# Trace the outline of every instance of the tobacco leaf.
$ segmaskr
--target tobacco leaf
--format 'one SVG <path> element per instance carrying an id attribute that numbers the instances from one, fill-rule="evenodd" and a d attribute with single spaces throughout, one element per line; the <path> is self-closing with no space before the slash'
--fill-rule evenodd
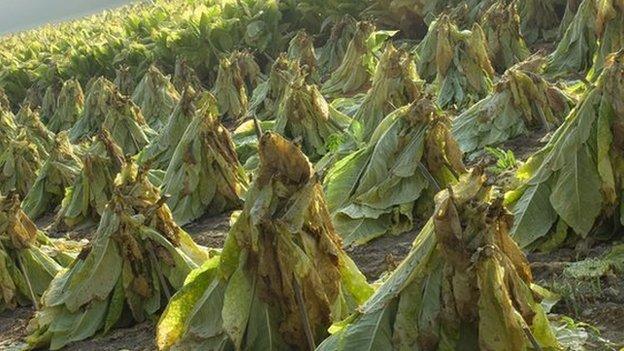
<path id="1" fill-rule="evenodd" d="M 532 280 L 527 260 L 508 234 L 511 217 L 502 207 L 502 199 L 492 199 L 481 170 L 476 169 L 463 176 L 459 183 L 437 194 L 434 214 L 416 238 L 409 254 L 396 269 L 381 284 L 373 296 L 348 318 L 331 326 L 332 335 L 320 344 L 316 350 L 395 350 L 399 349 L 440 350 L 460 348 L 470 350 L 525 350 L 534 348 L 533 339 L 543 350 L 557 350 L 559 345 L 549 325 L 544 311 L 539 303 L 540 295 L 531 290 Z"/>
<path id="2" fill-rule="evenodd" d="M 341 248 L 341 241 L 333 229 L 324 201 L 324 196 L 308 160 L 295 145 L 275 133 L 266 132 L 260 141 L 260 166 L 246 197 L 245 207 L 232 226 L 219 260 L 213 260 L 190 274 L 185 286 L 174 297 L 160 320 L 157 333 L 158 348 L 165 350 L 179 350 L 195 347 L 223 350 L 232 348 L 249 349 L 308 349 L 305 329 L 310 331 L 313 338 L 319 342 L 329 324 L 346 316 L 372 292 L 365 279 Z"/>
<path id="3" fill-rule="evenodd" d="M 100 331 L 107 331 L 118 326 L 121 320 L 137 323 L 156 316 L 164 307 L 162 303 L 169 292 L 174 292 L 183 286 L 186 275 L 209 258 L 209 253 L 195 244 L 173 220 L 171 213 L 160 197 L 159 191 L 147 179 L 145 169 L 139 169 L 135 164 L 127 162 L 115 180 L 114 194 L 106 207 L 88 250 L 82 253 L 70 266 L 55 277 L 42 298 L 42 307 L 29 323 L 27 341 L 31 347 L 47 347 L 53 350 L 59 349 L 72 342 L 85 339 Z"/>

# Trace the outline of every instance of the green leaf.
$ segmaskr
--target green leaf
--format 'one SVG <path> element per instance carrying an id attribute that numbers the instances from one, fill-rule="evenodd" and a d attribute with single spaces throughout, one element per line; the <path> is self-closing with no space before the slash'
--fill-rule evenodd
<path id="1" fill-rule="evenodd" d="M 122 314 L 124 306 L 124 293 L 123 288 L 122 279 L 120 279 L 116 285 L 112 295 L 110 299 L 110 303 L 106 315 L 104 322 L 104 326 L 103 333 L 105 334 L 114 327 L 120 318 Z"/>
<path id="2" fill-rule="evenodd" d="M 551 204 L 549 198 L 551 194 L 551 190 L 547 181 L 536 185 L 527 186 L 519 200 L 513 205 L 514 223 L 511 231 L 511 235 L 520 247 L 525 247 L 548 233 L 557 218 L 557 214 Z"/>
<path id="3" fill-rule="evenodd" d="M 280 350 L 284 344 L 275 321 L 279 319 L 279 316 L 269 303 L 262 301 L 258 294 L 254 294 L 254 297 L 250 309 L 249 321 L 245 338 L 246 350 Z"/>
<path id="4" fill-rule="evenodd" d="M 195 310 L 197 310 L 196 303 L 205 293 L 209 285 L 213 284 L 216 278 L 215 274 L 220 260 L 219 257 L 214 257 L 204 263 L 201 267 L 196 269 L 190 273 L 183 288 L 174 295 L 164 311 L 158 324 L 156 341 L 159 349 L 167 349 L 177 342 L 186 331 L 188 321 Z"/>
<path id="5" fill-rule="evenodd" d="M 387 306 L 374 312 L 362 315 L 360 317 L 357 324 L 347 326 L 339 332 L 327 339 L 317 347 L 317 351 L 351 350 L 366 351 L 392 351 L 392 331 L 391 320 L 392 316 L 395 312 L 397 303 L 393 302 Z"/>
<path id="6" fill-rule="evenodd" d="M 255 292 L 255 288 L 254 283 L 250 282 L 245 272 L 246 255 L 242 255 L 240 259 L 238 268 L 230 278 L 226 289 L 224 303 L 222 312 L 223 324 L 224 328 L 238 349 L 242 346 L 247 324 L 250 317 L 250 310 Z"/>
<path id="7" fill-rule="evenodd" d="M 576 233 L 584 237 L 589 233 L 595 220 L 601 211 L 602 207 L 602 196 L 600 192 L 601 185 L 600 178 L 596 170 L 596 165 L 590 157 L 587 148 L 581 147 L 574 156 L 573 154 L 569 164 L 561 170 L 557 181 L 550 196 L 550 200 L 554 209 Z"/>

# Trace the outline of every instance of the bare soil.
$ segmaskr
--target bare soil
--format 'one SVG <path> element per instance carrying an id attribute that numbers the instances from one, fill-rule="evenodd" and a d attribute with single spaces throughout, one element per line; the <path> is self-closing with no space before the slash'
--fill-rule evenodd
<path id="1" fill-rule="evenodd" d="M 413 230 L 396 236 L 390 235 L 379 237 L 361 246 L 346 248 L 347 253 L 354 261 L 361 271 L 371 283 L 376 280 L 385 272 L 393 271 L 402 260 L 406 257 L 410 250 L 412 243 L 420 231 L 420 227 L 418 230 Z"/>
<path id="2" fill-rule="evenodd" d="M 553 313 L 570 316 L 577 321 L 587 323 L 597 328 L 601 337 L 614 344 L 609 346 L 605 345 L 595 345 L 595 348 L 587 348 L 598 350 L 618 349 L 624 347 L 624 278 L 620 272 L 613 272 L 603 277 L 591 280 L 575 280 L 564 276 L 563 271 L 570 263 L 589 258 L 599 258 L 616 243 L 601 243 L 583 252 L 573 248 L 564 248 L 548 253 L 535 253 L 528 255 L 534 277 L 536 283 L 560 295 L 562 300 L 553 308 Z"/>

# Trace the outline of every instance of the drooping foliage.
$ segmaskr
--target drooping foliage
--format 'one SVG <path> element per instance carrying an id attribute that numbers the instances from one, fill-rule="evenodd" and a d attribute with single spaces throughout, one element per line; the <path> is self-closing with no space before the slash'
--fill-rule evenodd
<path id="1" fill-rule="evenodd" d="M 112 195 L 115 176 L 120 171 L 124 162 L 123 151 L 115 143 L 107 132 L 103 131 L 96 136 L 82 158 L 83 168 L 74 181 L 71 187 L 68 187 L 56 219 L 56 226 L 62 228 L 73 228 L 80 224 L 90 221 L 97 223 Z"/>
<path id="2" fill-rule="evenodd" d="M 619 225 L 623 221 L 622 190 L 624 133 L 623 129 L 624 107 L 621 98 L 624 93 L 624 50 L 609 56 L 605 68 L 594 86 L 587 91 L 566 119 L 562 126 L 558 128 L 547 145 L 534 155 L 518 170 L 517 175 L 523 182 L 521 186 L 508 194 L 506 199 L 513 209 L 515 220 L 511 233 L 521 247 L 549 249 L 559 246 L 567 239 L 573 237 L 585 238 L 593 233 L 593 229 L 603 226 Z"/>
<path id="3" fill-rule="evenodd" d="M 577 12 L 582 0 L 567 0 L 566 3 L 564 14 L 559 24 L 557 38 L 558 39 L 562 38 L 565 34 L 565 33 L 572 22 Z"/>
<path id="4" fill-rule="evenodd" d="M 495 85 L 492 93 L 463 112 L 453 120 L 453 134 L 463 152 L 471 152 L 502 143 L 518 136 L 527 135 L 532 131 L 540 129 L 548 131 L 559 126 L 571 110 L 573 102 L 566 94 L 553 84 L 548 82 L 540 75 L 539 70 L 528 66 L 533 62 L 526 62 L 510 68 Z M 536 58 L 537 61 L 543 62 L 543 58 Z"/>
<path id="5" fill-rule="evenodd" d="M 245 207 L 230 230 L 222 255 L 211 260 L 189 275 L 185 285 L 172 299 L 160 320 L 157 332 L 157 346 L 163 350 L 209 349 L 214 350 L 242 349 L 267 350 L 311 349 L 313 344 L 323 339 L 330 324 L 346 316 L 370 295 L 372 289 L 367 284 L 364 277 L 341 248 L 341 242 L 334 230 L 326 209 L 322 190 L 308 160 L 294 144 L 273 133 L 265 133 L 260 142 L 260 167 L 246 198 Z"/>
<path id="6" fill-rule="evenodd" d="M 220 60 L 218 72 L 215 84 L 212 91 L 217 100 L 219 113 L 225 119 L 236 121 L 240 120 L 247 114 L 249 106 L 249 100 L 246 85 L 241 67 L 238 62 L 235 52 L 229 57 L 224 57 Z"/>
<path id="7" fill-rule="evenodd" d="M 56 77 L 52 82 L 46 89 L 40 104 L 41 108 L 41 119 L 44 124 L 48 123 L 54 114 L 56 110 L 58 99 L 62 86 L 62 82 Z"/>
<path id="8" fill-rule="evenodd" d="M 107 102 L 104 120 L 100 127 L 100 131 L 107 131 L 115 142 L 123 150 L 124 154 L 135 155 L 141 151 L 150 141 L 156 134 L 148 125 L 142 114 L 141 110 L 131 101 L 129 97 L 121 95 L 119 92 L 110 95 Z"/>
<path id="9" fill-rule="evenodd" d="M 91 82 L 87 88 L 83 111 L 81 116 L 70 130 L 70 140 L 74 143 L 85 140 L 88 140 L 99 132 L 109 110 L 109 102 L 116 93 L 117 89 L 113 83 L 103 77 L 98 77 Z"/>
<path id="10" fill-rule="evenodd" d="M 129 67 L 125 66 L 120 66 L 122 67 L 117 68 L 115 78 L 113 82 L 119 91 L 121 93 L 127 96 L 131 96 L 135 89 L 135 83 L 131 73 Z"/>
<path id="11" fill-rule="evenodd" d="M 319 81 L 318 66 L 315 50 L 312 37 L 304 30 L 299 30 L 291 40 L 287 51 L 287 55 L 290 60 L 298 61 L 300 66 L 310 81 L 315 83 Z"/>
<path id="12" fill-rule="evenodd" d="M 268 120 L 275 119 L 285 91 L 292 80 L 300 71 L 299 63 L 288 59 L 287 55 L 282 53 L 275 61 L 272 65 L 267 79 L 259 83 L 253 91 L 249 109 L 254 116 L 260 120 Z"/>
<path id="13" fill-rule="evenodd" d="M 247 92 L 251 92 L 259 83 L 264 77 L 261 71 L 260 67 L 256 61 L 253 53 L 247 50 L 241 51 L 236 51 L 230 56 L 233 61 L 235 61 L 237 66 L 239 67 L 242 78 L 245 83 Z"/>
<path id="14" fill-rule="evenodd" d="M 54 143 L 54 133 L 48 130 L 46 126 L 41 121 L 39 118 L 38 110 L 32 110 L 29 104 L 22 106 L 22 107 L 15 116 L 15 120 L 18 126 L 21 126 L 27 133 L 31 142 L 35 145 L 40 156 L 46 158 L 50 153 Z M 0 128 L 7 127 L 6 123 L 4 126 L 0 126 Z M 9 130 L 5 130 L 6 133 Z M 2 133 L 0 130 L 0 136 Z"/>
<path id="15" fill-rule="evenodd" d="M 167 123 L 160 132 L 139 155 L 139 159 L 140 163 L 148 163 L 151 168 L 165 170 L 170 163 L 176 147 L 180 141 L 185 131 L 190 124 L 196 111 L 195 101 L 197 98 L 197 93 L 190 86 L 184 89 L 181 97 L 169 118 Z"/>
<path id="16" fill-rule="evenodd" d="M 241 199 L 247 185 L 247 177 L 238 160 L 232 139 L 228 131 L 219 121 L 215 98 L 209 93 L 205 93 L 198 103 L 198 110 L 183 134 L 175 149 L 165 175 L 162 187 L 164 193 L 171 196 L 167 201 L 177 223 L 184 225 L 206 214 L 216 215 L 226 211 L 240 208 L 242 204 Z"/>
<path id="17" fill-rule="evenodd" d="M 352 16 L 348 15 L 343 17 L 332 26 L 329 37 L 322 47 L 316 49 L 318 56 L 318 61 L 319 71 L 322 81 L 325 81 L 329 77 L 330 73 L 337 69 L 341 64 L 345 56 L 348 49 L 348 46 L 356 31 L 357 22 Z"/>
<path id="18" fill-rule="evenodd" d="M 356 350 L 508 350 L 512 351 L 533 350 L 556 350 L 560 348 L 537 294 L 532 291 L 532 276 L 528 261 L 508 233 L 513 218 L 503 208 L 501 199 L 491 199 L 490 190 L 484 183 L 485 179 L 478 170 L 474 170 L 458 184 L 438 194 L 435 200 L 435 212 L 413 242 L 410 253 L 379 287 L 373 296 L 350 317 L 332 328 L 333 334 L 318 347 L 319 351 Z"/>
<path id="19" fill-rule="evenodd" d="M 55 244 L 42 232 L 38 230 L 36 226 L 20 207 L 20 196 L 16 193 L 10 192 L 5 196 L 0 196 L 0 311 L 28 305 L 39 306 L 39 300 L 53 278 L 71 258 L 72 253 L 78 245 L 59 241 Z"/>
<path id="20" fill-rule="evenodd" d="M 374 61 L 372 49 L 369 44 L 369 39 L 375 30 L 374 24 L 367 22 L 358 22 L 355 30 L 338 67 L 332 72 L 330 76 L 323 84 L 321 92 L 326 95 L 331 95 L 344 96 L 359 92 L 367 87 L 371 78 L 371 70 L 371 65 Z"/>
<path id="21" fill-rule="evenodd" d="M 91 243 L 66 270 L 55 277 L 42 298 L 42 306 L 29 323 L 27 342 L 33 347 L 47 347 L 52 350 L 57 350 L 72 342 L 82 340 L 101 332 L 105 333 L 121 325 L 140 322 L 155 317 L 164 307 L 164 302 L 177 290 L 181 288 L 188 273 L 202 264 L 208 257 L 208 253 L 198 246 L 174 221 L 158 190 L 147 179 L 146 170 L 137 168 L 134 163 L 126 163 L 116 179 L 112 198 L 104 210 L 97 230 Z"/>
<path id="22" fill-rule="evenodd" d="M 462 155 L 449 130 L 450 120 L 427 98 L 423 98 L 393 112 L 382 121 L 365 145 L 336 163 L 326 174 L 324 182 L 329 208 L 338 232 L 346 245 L 360 245 L 385 234 L 398 234 L 411 229 L 416 219 L 429 216 L 431 212 L 430 204 L 433 197 L 439 190 L 456 182 L 458 174 L 463 173 Z"/>
<path id="23" fill-rule="evenodd" d="M 43 161 L 41 156 L 37 150 L 37 146 L 30 141 L 28 136 L 26 130 L 22 129 L 14 139 L 9 141 L 7 145 L 0 153 L 0 193 L 5 194 L 15 190 L 20 197 L 24 197 L 30 190 L 37 176 L 37 172 Z"/>
<path id="24" fill-rule="evenodd" d="M 483 98 L 491 91 L 494 71 L 488 56 L 486 39 L 483 31 L 478 24 L 474 24 L 471 30 L 460 31 L 448 15 L 444 14 L 431 24 L 427 37 L 417 46 L 416 51 L 419 58 L 419 71 L 423 79 L 430 81 L 434 77 L 433 82 L 437 91 L 437 101 L 441 108 L 448 108 L 454 106 L 458 108 L 466 107 Z"/>
<path id="25" fill-rule="evenodd" d="M 4 90 L 5 89 L 0 88 L 0 110 L 5 111 L 11 111 L 12 106 Z"/>
<path id="26" fill-rule="evenodd" d="M 177 91 L 182 92 L 190 86 L 197 91 L 202 91 L 202 84 L 197 74 L 193 68 L 189 66 L 188 61 L 182 57 L 178 57 L 176 60 L 172 82 Z"/>
<path id="27" fill-rule="evenodd" d="M 590 0 L 583 0 L 571 22 L 550 58 L 547 71 L 552 74 L 562 74 L 580 72 L 585 74 L 593 65 L 596 78 L 600 72 L 608 55 L 619 50 L 624 42 L 624 2 L 620 0 L 606 0 L 602 1 Z"/>
<path id="28" fill-rule="evenodd" d="M 305 73 L 300 73 L 288 87 L 285 92 L 283 99 L 279 107 L 273 130 L 287 137 L 300 143 L 305 154 L 312 160 L 316 160 L 329 152 L 328 144 L 333 136 L 340 134 L 350 125 L 351 119 L 328 104 L 316 85 L 305 83 Z"/>
<path id="29" fill-rule="evenodd" d="M 559 30 L 560 20 L 556 11 L 556 1 L 550 0 L 525 0 L 521 1 L 515 1 L 515 5 L 520 19 L 520 30 L 524 38 L 528 44 L 533 44 L 541 41 L 550 40 L 556 37 Z"/>
<path id="30" fill-rule="evenodd" d="M 180 98 L 180 96 L 171 82 L 169 77 L 164 75 L 157 67 L 151 66 L 137 86 L 132 95 L 132 100 L 139 108 L 148 125 L 155 130 L 160 130 L 167 122 L 170 115 Z"/>
<path id="31" fill-rule="evenodd" d="M 83 109 L 84 101 L 83 91 L 78 81 L 71 79 L 64 82 L 59 94 L 55 110 L 53 114 L 46 123 L 49 130 L 55 133 L 70 129 L 80 117 Z"/>
<path id="32" fill-rule="evenodd" d="M 0 109 L 0 146 L 3 150 L 7 147 L 11 140 L 15 138 L 18 133 L 18 126 L 16 122 L 16 118 L 10 110 L 6 109 Z"/>
<path id="33" fill-rule="evenodd" d="M 366 94 L 361 105 L 353 118 L 362 125 L 357 137 L 362 140 L 367 140 L 373 133 L 384 117 L 395 109 L 408 104 L 422 95 L 422 84 L 420 80 L 413 60 L 413 56 L 403 49 L 396 49 L 390 42 L 385 48 L 373 75 L 371 87 Z"/>
<path id="34" fill-rule="evenodd" d="M 73 146 L 70 144 L 67 132 L 63 131 L 56 135 L 50 154 L 45 160 L 42 167 L 38 170 L 37 177 L 32 187 L 28 193 L 24 198 L 22 205 L 25 213 L 32 219 L 37 219 L 42 215 L 60 205 L 65 195 L 65 188 L 71 186 L 80 172 L 82 167 L 82 161 L 75 155 Z"/>
<path id="35" fill-rule="evenodd" d="M 516 6 L 514 1 L 507 5 L 504 1 L 497 1 L 486 10 L 480 22 L 485 34 L 488 56 L 493 67 L 497 72 L 502 73 L 507 69 L 517 63 L 525 60 L 530 54 L 524 38 L 520 31 L 520 24 L 518 15 L 516 13 Z"/>

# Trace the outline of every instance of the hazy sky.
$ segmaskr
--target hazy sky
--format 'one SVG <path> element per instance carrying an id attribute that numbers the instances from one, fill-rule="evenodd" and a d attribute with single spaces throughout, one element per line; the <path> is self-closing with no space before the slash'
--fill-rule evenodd
<path id="1" fill-rule="evenodd" d="M 128 3 L 133 2 L 133 0 L 0 0 L 0 34 L 28 29 L 39 26 L 46 23 L 56 23 L 68 19 L 84 16 L 108 8 L 114 7 Z"/>

